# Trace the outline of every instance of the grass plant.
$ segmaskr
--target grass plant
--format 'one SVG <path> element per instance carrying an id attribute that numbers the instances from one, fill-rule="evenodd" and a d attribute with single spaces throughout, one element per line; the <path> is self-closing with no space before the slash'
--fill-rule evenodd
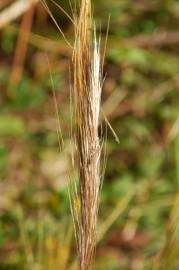
<path id="1" fill-rule="evenodd" d="M 101 149 L 98 131 L 102 82 L 101 73 L 100 45 L 96 37 L 95 28 L 92 23 L 91 0 L 82 0 L 80 4 L 80 9 L 79 16 L 74 19 L 75 33 L 75 40 L 72 63 L 73 62 L 74 79 L 73 82 L 73 92 L 72 92 L 74 107 L 74 116 L 75 128 L 74 132 L 78 159 L 79 183 L 79 194 L 80 206 L 78 209 L 73 201 L 72 206 L 77 242 L 77 249 L 78 253 L 80 270 L 91 270 L 95 253 L 96 241 L 96 232 L 98 208 L 100 184 L 100 163 Z"/>

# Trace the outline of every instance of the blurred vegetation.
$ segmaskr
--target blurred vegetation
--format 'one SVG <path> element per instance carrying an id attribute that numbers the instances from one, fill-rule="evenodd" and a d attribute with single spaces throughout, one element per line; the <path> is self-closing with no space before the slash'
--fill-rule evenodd
<path id="1" fill-rule="evenodd" d="M 102 107 L 111 125 L 120 139 L 119 145 L 109 129 L 106 143 L 107 153 L 107 162 L 99 214 L 99 242 L 95 270 L 148 270 L 152 269 L 171 270 L 179 269 L 179 234 L 178 230 L 179 218 L 178 208 L 179 168 L 179 59 L 179 2 L 175 0 L 106 0 L 108 1 L 96 0 L 94 4 L 94 14 L 98 31 L 102 36 L 102 43 L 104 44 L 110 13 L 110 25 L 104 70 L 105 78 L 102 101 Z M 42 6 L 38 4 L 31 15 L 32 23 L 30 19 L 23 24 L 24 16 L 0 30 L 0 205 L 0 270 L 38 270 L 75 269 L 75 241 L 73 236 L 67 185 L 69 174 L 73 173 L 71 166 L 70 119 L 69 80 L 70 50 Z M 70 42 L 73 42 L 73 27 L 67 17 L 49 0 L 49 5 L 54 16 Z M 52 87 L 54 89 L 59 109 L 60 121 L 65 147 L 65 152 L 59 150 L 57 133 L 58 121 L 55 114 Z M 55 0 L 70 14 L 71 10 L 68 1 Z M 21 53 L 23 49 L 26 57 L 23 62 Z M 27 42 L 26 49 L 21 47 Z M 103 127 L 106 123 L 102 118 Z M 29 36 L 25 38 L 27 31 Z M 53 86 L 50 78 L 51 73 Z"/>

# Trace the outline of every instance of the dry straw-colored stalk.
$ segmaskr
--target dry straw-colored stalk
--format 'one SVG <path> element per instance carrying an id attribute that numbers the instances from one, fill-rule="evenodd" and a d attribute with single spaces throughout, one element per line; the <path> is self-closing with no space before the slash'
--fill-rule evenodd
<path id="1" fill-rule="evenodd" d="M 79 198 L 80 203 L 78 205 L 74 200 L 72 203 L 72 210 L 74 219 L 77 242 L 77 248 L 79 260 L 79 266 L 80 270 L 91 270 L 95 253 L 96 241 L 96 234 L 97 218 L 100 183 L 100 161 L 101 149 L 98 130 L 102 84 L 101 75 L 101 65 L 99 43 L 96 37 L 95 28 L 92 23 L 91 4 L 91 0 L 81 0 L 79 16 L 75 20 L 75 42 L 73 56 L 73 67 L 74 75 L 73 88 L 75 123 L 75 138 L 77 149 L 79 177 L 79 194 L 74 194 L 80 197 Z"/>
<path id="2" fill-rule="evenodd" d="M 70 18 L 74 26 L 75 34 L 75 42 L 73 50 L 73 55 L 72 59 L 73 69 L 72 98 L 73 102 L 74 114 L 73 124 L 75 127 L 74 132 L 75 142 L 77 150 L 79 178 L 79 193 L 75 184 L 70 190 L 71 205 L 77 243 L 77 249 L 79 261 L 79 270 L 91 270 L 95 254 L 97 236 L 96 236 L 97 219 L 100 185 L 100 167 L 101 147 L 98 132 L 100 108 L 102 84 L 102 71 L 101 67 L 103 63 L 100 58 L 100 42 L 97 41 L 95 27 L 92 22 L 91 0 L 79 0 L 79 16 L 76 12 L 76 7 L 74 19 Z M 42 2 L 67 43 L 71 47 L 69 43 L 54 18 L 45 0 L 42 0 Z M 58 7 L 63 11 L 60 6 Z"/>

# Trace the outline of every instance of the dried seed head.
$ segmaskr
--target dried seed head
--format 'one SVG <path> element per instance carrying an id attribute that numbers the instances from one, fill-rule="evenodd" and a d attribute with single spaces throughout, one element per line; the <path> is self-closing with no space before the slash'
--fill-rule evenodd
<path id="1" fill-rule="evenodd" d="M 73 85 L 74 102 L 75 124 L 75 138 L 77 147 L 78 157 L 79 181 L 80 189 L 79 193 L 80 201 L 80 212 L 73 202 L 73 215 L 75 224 L 80 270 L 90 270 L 91 268 L 95 252 L 96 240 L 96 230 L 98 206 L 98 202 L 100 183 L 100 143 L 98 134 L 98 130 L 100 107 L 102 82 L 101 75 L 100 45 L 96 38 L 95 27 L 94 28 L 94 33 L 91 34 L 92 23 L 91 14 L 91 4 L 90 0 L 82 0 L 79 18 L 75 24 L 75 41 L 73 57 L 74 80 Z"/>

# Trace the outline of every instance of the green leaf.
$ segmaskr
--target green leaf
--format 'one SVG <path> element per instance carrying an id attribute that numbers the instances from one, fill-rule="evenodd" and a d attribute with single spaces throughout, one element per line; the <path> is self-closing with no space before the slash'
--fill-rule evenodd
<path id="1" fill-rule="evenodd" d="M 4 116 L 0 116 L 0 136 L 21 136 L 25 134 L 26 132 L 25 124 L 24 123 L 22 119 L 18 117 L 10 115 L 2 115 Z"/>

